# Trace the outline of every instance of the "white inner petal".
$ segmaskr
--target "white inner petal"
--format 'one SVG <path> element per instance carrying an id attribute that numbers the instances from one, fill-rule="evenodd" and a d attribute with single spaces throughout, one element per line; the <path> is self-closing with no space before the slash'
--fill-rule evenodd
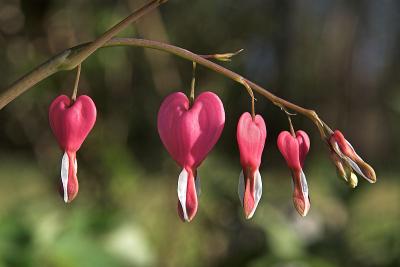
<path id="1" fill-rule="evenodd" d="M 344 155 L 343 154 L 341 151 L 337 142 L 335 142 L 332 146 L 334 151 L 335 151 L 342 159 Z"/>
<path id="2" fill-rule="evenodd" d="M 77 171 L 78 167 L 77 163 L 77 159 L 75 157 L 74 166 L 74 171 L 75 177 L 77 175 Z"/>
<path id="3" fill-rule="evenodd" d="M 347 144 L 352 148 L 354 154 L 362 161 L 364 161 L 356 152 L 352 145 L 346 140 Z M 370 180 L 368 178 L 365 179 Z"/>
<path id="4" fill-rule="evenodd" d="M 370 182 L 372 183 L 374 182 L 365 175 L 364 174 L 361 170 L 359 166 L 352 160 L 348 157 L 346 157 L 346 159 L 351 166 L 354 171 L 355 171 L 365 179 Z"/>
<path id="5" fill-rule="evenodd" d="M 68 194 L 67 190 L 68 182 L 69 161 L 69 159 L 67 153 L 65 152 L 62 158 L 61 171 L 61 179 L 63 187 L 63 192 L 64 202 L 67 203 L 68 201 Z"/>
<path id="6" fill-rule="evenodd" d="M 199 197 L 201 193 L 201 188 L 200 179 L 199 175 L 197 175 L 195 181 L 195 186 L 197 197 Z"/>
<path id="7" fill-rule="evenodd" d="M 308 187 L 305 174 L 304 174 L 303 170 L 301 170 L 300 181 L 303 195 L 306 200 L 308 197 Z"/>
<path id="8" fill-rule="evenodd" d="M 188 174 L 184 167 L 184 169 L 181 172 L 178 179 L 178 184 L 177 188 L 178 198 L 180 202 L 182 209 L 185 221 L 189 221 L 186 208 L 186 202 L 187 188 Z"/>
<path id="9" fill-rule="evenodd" d="M 244 193 L 245 189 L 244 182 L 244 178 L 243 169 L 240 173 L 239 177 L 238 186 L 238 194 L 242 207 L 243 205 Z"/>
<path id="10" fill-rule="evenodd" d="M 262 181 L 261 176 L 259 171 L 258 169 L 255 173 L 254 190 L 254 206 L 252 211 L 249 215 L 248 219 L 252 218 L 252 217 L 254 214 L 260 200 L 262 195 Z"/>
<path id="11" fill-rule="evenodd" d="M 345 139 L 346 142 L 350 147 L 353 151 L 354 153 L 355 151 L 352 145 L 346 140 Z"/>

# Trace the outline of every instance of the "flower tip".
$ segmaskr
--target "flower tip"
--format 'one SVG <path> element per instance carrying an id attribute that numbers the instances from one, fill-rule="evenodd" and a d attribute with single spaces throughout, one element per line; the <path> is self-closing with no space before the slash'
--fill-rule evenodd
<path id="1" fill-rule="evenodd" d="M 308 214 L 310 207 L 310 202 L 308 200 L 304 201 L 303 200 L 298 198 L 294 198 L 294 205 L 298 213 L 303 217 L 304 217 Z"/>
<path id="2" fill-rule="evenodd" d="M 248 221 L 249 220 L 253 217 L 254 213 L 255 212 L 251 212 L 249 213 L 245 211 L 245 217 Z"/>
<path id="3" fill-rule="evenodd" d="M 310 211 L 310 206 L 309 202 L 307 203 L 306 203 L 299 199 L 298 200 L 294 199 L 295 203 L 294 205 L 297 211 L 300 215 L 302 217 L 306 217 L 308 213 L 309 209 Z"/>
<path id="4" fill-rule="evenodd" d="M 349 186 L 353 189 L 356 187 L 357 187 L 358 183 L 358 179 L 356 175 L 352 172 L 348 181 Z"/>
<path id="5" fill-rule="evenodd" d="M 196 170 L 187 169 L 183 168 L 183 169 L 179 176 L 178 181 L 177 194 L 178 192 L 178 201 L 177 205 L 179 217 L 185 222 L 189 222 L 193 219 L 197 212 L 198 204 L 198 199 L 197 199 L 199 188 L 199 183 L 196 184 L 195 179 L 193 172 L 196 173 Z"/>
<path id="6" fill-rule="evenodd" d="M 261 175 L 257 169 L 252 175 L 246 172 L 246 176 L 242 170 L 239 176 L 238 191 L 238 195 L 243 208 L 243 211 L 246 219 L 250 219 L 253 217 L 262 195 L 262 184 Z"/>
<path id="7" fill-rule="evenodd" d="M 185 214 L 182 208 L 180 201 L 178 200 L 177 208 L 179 217 L 182 221 L 182 222 L 186 222 L 188 223 L 192 221 L 195 216 L 197 212 L 197 207 L 196 210 L 192 210 L 185 215 Z"/>
<path id="8" fill-rule="evenodd" d="M 257 206 L 254 200 L 248 193 L 249 192 L 245 192 L 244 198 L 243 209 L 244 214 L 246 219 L 251 219 L 253 216 L 255 212 Z"/>
<path id="9" fill-rule="evenodd" d="M 64 203 L 67 204 L 71 203 L 76 197 L 78 193 L 78 190 L 79 186 L 77 182 L 75 183 L 71 183 L 68 189 L 64 189 L 64 187 L 61 181 L 58 187 L 58 192 Z"/>
<path id="10" fill-rule="evenodd" d="M 371 166 L 364 162 L 364 167 L 363 169 L 367 178 L 368 178 L 367 180 L 371 183 L 376 183 L 377 180 L 375 171 L 374 170 Z"/>
<path id="11" fill-rule="evenodd" d="M 62 187 L 62 185 L 60 185 L 59 192 L 60 197 L 62 198 L 64 203 L 67 204 L 71 203 L 76 197 L 78 193 L 78 191 L 73 191 L 69 190 L 68 196 L 67 198 L 64 194 L 64 191 Z"/>

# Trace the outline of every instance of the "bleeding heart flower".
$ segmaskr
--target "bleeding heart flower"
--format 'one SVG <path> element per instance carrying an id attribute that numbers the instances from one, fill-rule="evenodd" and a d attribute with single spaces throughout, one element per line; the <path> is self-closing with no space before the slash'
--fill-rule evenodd
<path id="1" fill-rule="evenodd" d="M 332 150 L 330 152 L 331 161 L 332 160 L 336 167 L 336 169 L 338 177 L 344 179 L 351 188 L 355 188 L 357 186 L 358 182 L 358 178 L 357 178 L 348 162 L 343 160 Z"/>
<path id="2" fill-rule="evenodd" d="M 329 140 L 332 149 L 339 157 L 342 161 L 342 164 L 351 167 L 356 173 L 360 175 L 364 178 L 371 183 L 376 183 L 376 175 L 374 169 L 370 165 L 363 161 L 361 157 L 357 154 L 352 146 L 344 137 L 342 133 L 337 129 L 331 136 Z"/>
<path id="3" fill-rule="evenodd" d="M 217 95 L 211 92 L 204 92 L 198 96 L 191 107 L 189 107 L 189 101 L 185 94 L 181 92 L 177 92 L 168 96 L 163 102 L 158 113 L 158 131 L 161 139 L 168 152 L 172 157 L 183 169 L 179 176 L 177 189 L 178 195 L 178 213 L 182 220 L 190 222 L 197 212 L 198 204 L 198 196 L 200 192 L 200 182 L 197 173 L 197 169 L 218 140 L 223 130 L 225 119 L 225 114 L 222 102 Z"/>
<path id="4" fill-rule="evenodd" d="M 300 130 L 296 132 L 296 137 L 292 136 L 288 131 L 283 131 L 279 134 L 277 142 L 278 147 L 281 153 L 285 159 L 288 166 L 291 170 L 294 188 L 293 197 L 294 206 L 301 216 L 306 216 L 310 208 L 310 202 L 307 183 L 305 175 L 302 169 L 303 167 L 305 158 L 309 150 L 310 146 L 310 141 L 308 135 L 303 131 Z"/>
<path id="5" fill-rule="evenodd" d="M 240 154 L 240 161 L 242 168 L 239 178 L 238 189 L 238 193 L 246 218 L 249 219 L 253 216 L 262 194 L 262 182 L 259 167 L 261 163 L 261 158 L 264 147 L 267 134 L 265 123 L 263 119 L 259 114 L 255 116 L 254 121 L 250 113 L 246 112 L 241 115 L 237 127 L 237 138 Z"/>
<path id="6" fill-rule="evenodd" d="M 61 185 L 63 198 L 66 203 L 72 201 L 76 196 L 78 192 L 77 167 L 76 153 L 93 127 L 96 119 L 96 108 L 94 103 L 90 97 L 83 95 L 78 97 L 75 102 L 72 103 L 69 97 L 65 95 L 61 95 L 53 101 L 49 109 L 49 119 L 52 130 L 61 148 L 65 152 L 62 158 L 61 171 Z"/>

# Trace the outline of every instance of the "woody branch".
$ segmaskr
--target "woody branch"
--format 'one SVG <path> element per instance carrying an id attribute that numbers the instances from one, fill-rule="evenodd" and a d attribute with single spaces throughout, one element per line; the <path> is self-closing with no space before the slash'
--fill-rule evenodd
<path id="1" fill-rule="evenodd" d="M 209 60 L 213 56 L 207 55 L 199 55 L 180 47 L 160 42 L 145 39 L 127 38 L 112 38 L 131 23 L 135 21 L 144 15 L 167 1 L 168 0 L 154 0 L 137 10 L 92 42 L 79 45 L 65 50 L 51 58 L 41 65 L 19 79 L 3 91 L 0 95 L 0 110 L 23 93 L 41 81 L 58 72 L 73 69 L 79 65 L 96 50 L 103 47 L 126 46 L 131 46 L 148 48 L 163 51 L 180 57 L 196 63 L 205 67 L 237 82 L 242 85 L 246 84 L 253 90 L 263 96 L 274 104 L 282 109 L 288 109 L 305 116 L 313 122 L 317 127 L 321 136 L 325 140 L 330 135 L 331 131 L 329 127 L 322 121 L 314 110 L 307 109 L 275 95 L 268 90 L 244 77 L 239 74 Z M 235 55 L 235 53 L 229 53 L 229 55 Z"/>

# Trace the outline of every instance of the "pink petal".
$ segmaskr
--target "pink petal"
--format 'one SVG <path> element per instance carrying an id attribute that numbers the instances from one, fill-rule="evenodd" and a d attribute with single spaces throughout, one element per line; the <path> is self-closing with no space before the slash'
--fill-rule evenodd
<path id="1" fill-rule="evenodd" d="M 285 159 L 289 168 L 298 170 L 301 169 L 301 165 L 299 155 L 299 145 L 298 140 L 294 137 L 287 131 L 282 131 L 279 135 L 277 141 L 278 148 Z"/>
<path id="2" fill-rule="evenodd" d="M 222 103 L 218 96 L 211 92 L 204 92 L 197 97 L 192 107 L 189 110 L 189 101 L 184 93 L 178 92 L 170 95 L 163 101 L 158 114 L 158 129 L 160 137 L 167 150 L 177 163 L 183 167 L 187 166 L 195 168 L 199 166 L 216 143 L 221 135 L 224 125 L 225 119 L 225 115 Z"/>
<path id="3" fill-rule="evenodd" d="M 258 169 L 254 170 L 256 171 L 251 172 L 242 170 L 239 177 L 238 189 L 238 193 L 244 212 L 246 219 L 252 218 L 254 214 L 262 195 L 262 181 L 261 176 Z"/>
<path id="4" fill-rule="evenodd" d="M 310 147 L 310 140 L 306 132 L 302 131 L 303 130 L 298 130 L 296 133 L 296 138 L 299 145 L 299 157 L 302 168 L 303 167 L 306 155 L 308 154 Z"/>
<path id="5" fill-rule="evenodd" d="M 198 188 L 197 190 L 195 179 L 197 180 L 197 177 L 194 176 L 197 171 L 193 171 L 190 169 L 186 169 L 184 168 L 179 176 L 177 192 L 178 192 L 178 213 L 180 217 L 183 221 L 190 222 L 194 217 L 197 211 L 198 205 Z"/>
<path id="6" fill-rule="evenodd" d="M 310 201 L 308 191 L 308 187 L 307 183 L 306 178 L 303 171 L 301 169 L 296 171 L 292 171 L 293 185 L 294 185 L 293 192 L 293 202 L 296 209 L 301 216 L 306 216 L 310 208 Z"/>
<path id="7" fill-rule="evenodd" d="M 332 141 L 337 143 L 342 153 L 349 157 L 354 158 L 358 157 L 353 148 L 345 138 L 343 134 L 338 130 L 335 130 L 331 137 L 331 139 Z"/>
<path id="8" fill-rule="evenodd" d="M 61 177 L 59 189 L 59 193 L 63 198 L 65 203 L 69 203 L 74 200 L 78 193 L 79 187 L 77 176 L 77 167 L 76 152 L 68 152 L 66 151 L 63 156 L 62 160 Z"/>
<path id="9" fill-rule="evenodd" d="M 61 95 L 53 101 L 49 109 L 49 117 L 50 125 L 59 144 L 62 149 L 68 151 L 77 151 L 93 127 L 96 120 L 96 108 L 94 103 L 90 97 L 83 95 L 78 97 L 75 102 L 71 105 L 71 100 L 66 95 Z"/>
<path id="10" fill-rule="evenodd" d="M 265 123 L 263 119 L 260 115 L 256 115 L 254 121 L 253 120 L 251 115 L 247 111 L 241 115 L 237 127 L 237 140 L 239 148 L 240 156 L 240 161 L 243 168 L 251 168 L 252 171 L 259 168 L 261 162 L 261 158 L 264 147 L 267 134 Z"/>

